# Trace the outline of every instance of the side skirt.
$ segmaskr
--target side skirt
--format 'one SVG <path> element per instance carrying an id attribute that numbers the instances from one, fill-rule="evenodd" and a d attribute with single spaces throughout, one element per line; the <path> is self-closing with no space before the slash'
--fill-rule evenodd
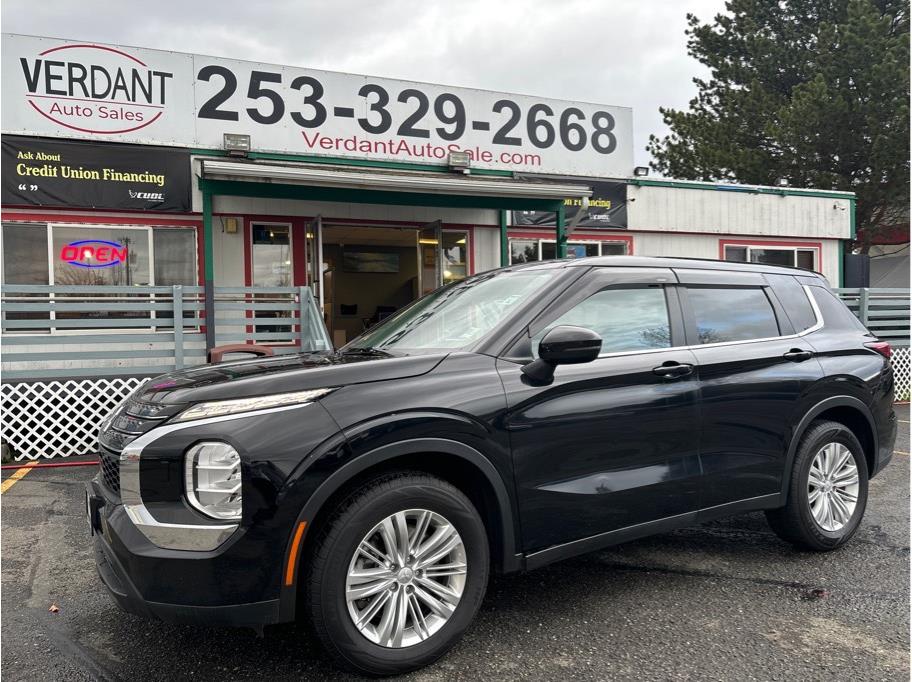
<path id="1" fill-rule="evenodd" d="M 533 570 L 554 562 L 647 536 L 663 533 L 720 518 L 746 512 L 780 507 L 785 503 L 780 493 L 773 493 L 647 522 L 583 538 L 528 554 L 525 558 L 525 570 Z"/>

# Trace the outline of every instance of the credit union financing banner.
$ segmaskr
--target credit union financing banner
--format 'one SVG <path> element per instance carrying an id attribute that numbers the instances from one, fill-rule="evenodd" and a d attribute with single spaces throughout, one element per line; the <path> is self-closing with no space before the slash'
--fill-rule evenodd
<path id="1" fill-rule="evenodd" d="M 606 182 L 576 178 L 566 178 L 567 182 L 590 185 L 593 191 L 586 214 L 580 217 L 577 228 L 601 227 L 610 228 L 627 228 L 626 182 Z M 539 211 L 513 211 L 512 216 L 512 226 L 530 226 L 551 227 L 555 225 L 555 213 Z M 565 212 L 565 224 L 571 223 L 581 209 L 582 203 L 579 198 L 569 198 L 564 200 Z"/>
<path id="2" fill-rule="evenodd" d="M 2 203 L 7 204 L 185 212 L 190 211 L 190 159 L 188 150 L 39 139 L 4 135 L 2 139 Z"/>
<path id="3" fill-rule="evenodd" d="M 626 178 L 633 168 L 632 111 L 626 108 L 444 86 L 113 45 L 5 34 L 2 38 L 2 132 L 212 149 L 223 148 L 223 133 L 250 134 L 253 150 L 443 165 L 450 151 L 469 151 L 473 167 L 523 172 Z"/>

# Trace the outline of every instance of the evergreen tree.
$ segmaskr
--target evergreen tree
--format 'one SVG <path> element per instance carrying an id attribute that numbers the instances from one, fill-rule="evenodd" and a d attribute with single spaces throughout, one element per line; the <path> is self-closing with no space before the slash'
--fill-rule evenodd
<path id="1" fill-rule="evenodd" d="M 864 253 L 878 231 L 909 220 L 909 5 L 903 0 L 728 0 L 726 14 L 717 15 L 710 25 L 688 13 L 688 53 L 710 69 L 710 80 L 694 79 L 699 92 L 686 111 L 660 108 L 671 134 L 661 139 L 651 135 L 648 148 L 655 159 L 651 167 L 671 177 L 698 180 L 726 180 L 749 184 L 772 184 L 785 177 L 791 186 L 850 191 L 857 193 L 856 218 Z"/>

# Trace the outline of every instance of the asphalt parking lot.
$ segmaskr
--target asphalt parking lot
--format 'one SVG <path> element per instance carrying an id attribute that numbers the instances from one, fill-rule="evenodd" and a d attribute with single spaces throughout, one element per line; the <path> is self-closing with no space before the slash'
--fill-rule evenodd
<path id="1" fill-rule="evenodd" d="M 534 679 L 909 680 L 909 407 L 897 408 L 901 430 L 892 464 L 872 482 L 868 510 L 861 529 L 849 545 L 832 554 L 801 553 L 780 541 L 768 530 L 762 515 L 744 516 L 642 540 L 521 575 L 494 579 L 477 622 L 456 649 L 434 666 L 407 677 L 416 680 Z M 95 571 L 83 513 L 82 482 L 95 474 L 94 467 L 32 470 L 2 494 L 2 673 L 4 680 L 243 680 L 261 678 L 296 680 L 348 679 L 336 670 L 302 625 L 268 627 L 262 640 L 251 631 L 179 627 L 145 620 L 121 612 L 106 595 Z"/>

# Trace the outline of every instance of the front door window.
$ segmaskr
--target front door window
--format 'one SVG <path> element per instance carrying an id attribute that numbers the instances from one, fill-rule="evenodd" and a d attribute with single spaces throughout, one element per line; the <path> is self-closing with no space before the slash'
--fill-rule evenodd
<path id="1" fill-rule="evenodd" d="M 251 227 L 252 237 L 252 286 L 257 287 L 292 287 L 293 279 L 290 225 L 282 224 L 252 223 Z M 257 309 L 255 313 L 255 331 L 258 341 L 277 343 L 287 343 L 293 341 L 291 325 L 262 324 L 263 318 L 291 318 L 291 311 Z M 269 302 L 275 301 L 279 305 L 287 303 L 289 297 L 274 293 L 266 293 L 256 297 Z"/>

